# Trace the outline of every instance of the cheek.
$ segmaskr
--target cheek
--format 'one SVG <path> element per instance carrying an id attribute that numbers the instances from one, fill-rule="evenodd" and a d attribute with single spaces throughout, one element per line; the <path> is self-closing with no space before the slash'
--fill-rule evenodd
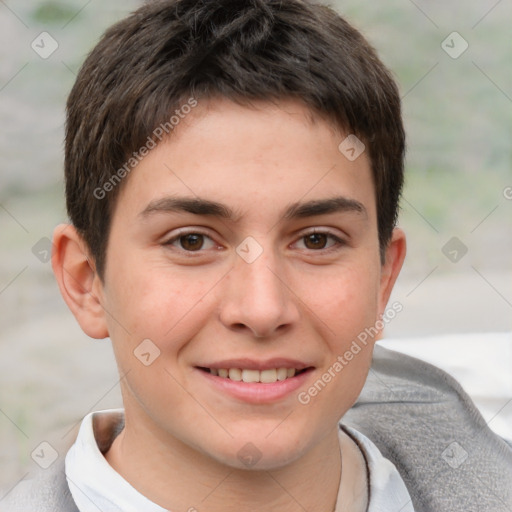
<path id="1" fill-rule="evenodd" d="M 326 351 L 323 366 L 311 386 L 303 390 L 298 402 L 308 407 L 312 417 L 323 417 L 327 423 L 336 421 L 353 405 L 360 393 L 365 381 L 371 364 L 375 334 L 372 330 L 375 324 L 378 308 L 378 276 L 355 270 L 338 273 L 336 279 L 324 280 L 322 286 L 316 289 L 308 305 L 316 320 L 316 328 L 324 340 Z"/>
<path id="2" fill-rule="evenodd" d="M 109 312 L 109 332 L 114 344 L 118 346 L 119 355 L 129 366 L 132 361 L 133 351 L 143 340 L 148 339 L 155 343 L 164 356 L 177 353 L 202 327 L 212 313 L 208 300 L 208 293 L 214 286 L 218 278 L 217 274 L 195 275 L 193 270 L 186 272 L 173 272 L 162 264 L 150 265 L 146 262 L 145 266 L 140 265 L 138 271 L 134 272 L 135 264 L 119 266 L 115 275 L 111 275 L 110 286 L 108 290 L 106 308 Z"/>
<path id="3" fill-rule="evenodd" d="M 378 313 L 378 274 L 368 270 L 371 266 L 365 268 L 348 267 L 334 272 L 329 276 L 316 281 L 319 285 L 314 287 L 310 286 L 311 291 L 306 303 L 311 311 L 324 325 L 329 338 L 334 345 L 340 345 L 336 348 L 341 350 L 347 342 L 357 337 L 359 333 L 369 326 L 374 324 Z"/>
<path id="4" fill-rule="evenodd" d="M 189 278 L 185 278 L 162 267 L 142 272 L 133 272 L 119 273 L 117 282 L 110 288 L 109 301 L 111 316 L 109 323 L 109 330 L 119 368 L 126 377 L 126 384 L 131 391 L 124 397 L 130 396 L 137 397 L 146 407 L 150 408 L 172 403 L 172 407 L 180 407 L 187 399 L 187 395 L 178 383 L 185 380 L 179 362 L 181 352 L 201 329 L 211 314 L 208 303 L 204 298 L 212 285 L 208 280 Z"/>

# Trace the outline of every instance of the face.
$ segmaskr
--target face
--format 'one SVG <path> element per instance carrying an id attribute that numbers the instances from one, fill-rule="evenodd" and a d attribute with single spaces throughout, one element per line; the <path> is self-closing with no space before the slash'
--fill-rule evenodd
<path id="1" fill-rule="evenodd" d="M 362 347 L 349 361 L 344 355 L 363 330 L 374 326 L 386 304 L 392 276 L 380 263 L 375 196 L 369 161 L 365 153 L 352 162 L 337 149 L 346 136 L 318 117 L 315 121 L 301 103 L 259 104 L 249 109 L 221 99 L 198 106 L 177 128 L 172 137 L 152 150 L 132 172 L 119 197 L 111 225 L 104 278 L 99 295 L 120 371 L 126 376 L 122 384 L 127 428 L 143 428 L 168 445 L 179 444 L 227 465 L 241 468 L 252 451 L 262 458 L 258 467 L 277 468 L 297 459 L 319 445 L 355 401 L 365 381 L 371 360 L 372 342 Z"/>

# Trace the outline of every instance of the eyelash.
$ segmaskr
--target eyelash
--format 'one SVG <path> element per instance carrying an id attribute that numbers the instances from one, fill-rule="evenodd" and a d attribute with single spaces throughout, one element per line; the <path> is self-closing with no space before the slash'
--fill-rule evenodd
<path id="1" fill-rule="evenodd" d="M 328 230 L 321 230 L 315 229 L 301 235 L 298 240 L 302 240 L 311 235 L 318 234 L 327 235 L 328 238 L 334 241 L 332 245 L 328 247 L 320 249 L 300 249 L 303 251 L 314 253 L 326 253 L 338 250 L 347 244 L 347 242 Z M 172 246 L 175 242 L 179 242 L 180 239 L 188 235 L 200 235 L 211 240 L 214 244 L 215 242 L 211 236 L 199 229 L 197 230 L 192 230 L 188 229 L 180 232 L 162 244 L 165 246 Z M 181 248 L 177 249 L 183 253 L 193 256 L 195 253 L 199 254 L 205 252 L 202 248 L 196 251 L 191 251 Z"/>
<path id="2" fill-rule="evenodd" d="M 316 253 L 329 253 L 338 250 L 347 245 L 347 242 L 333 233 L 327 230 L 314 229 L 301 235 L 298 239 L 303 241 L 307 237 L 316 234 L 326 235 L 330 239 L 334 241 L 332 245 L 328 247 L 320 249 L 303 249 L 309 252 Z"/>
<path id="3" fill-rule="evenodd" d="M 163 243 L 164 246 L 171 246 L 174 242 L 179 242 L 180 239 L 189 235 L 200 235 L 211 240 L 211 241 L 215 243 L 210 235 L 204 232 L 199 229 L 193 230 L 188 229 L 177 233 L 177 234 L 168 240 Z M 188 251 L 180 247 L 176 249 L 183 253 L 188 253 L 189 256 L 191 256 L 195 253 L 201 253 L 205 251 L 202 248 L 197 251 Z"/>

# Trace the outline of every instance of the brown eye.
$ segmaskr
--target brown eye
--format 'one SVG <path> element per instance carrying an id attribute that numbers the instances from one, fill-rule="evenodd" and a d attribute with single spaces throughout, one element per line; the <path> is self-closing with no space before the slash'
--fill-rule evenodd
<path id="1" fill-rule="evenodd" d="M 312 233 L 307 235 L 303 237 L 305 246 L 309 249 L 323 249 L 327 246 L 328 235 L 324 233 Z"/>
<path id="2" fill-rule="evenodd" d="M 195 251 L 199 250 L 203 247 L 204 243 L 204 236 L 200 234 L 195 233 L 191 233 L 180 237 L 180 244 L 182 248 L 188 251 Z"/>
<path id="3" fill-rule="evenodd" d="M 181 251 L 181 253 L 192 252 L 202 253 L 208 250 L 218 248 L 212 238 L 206 234 L 194 231 L 182 231 L 172 238 L 163 243 L 163 246 L 171 248 L 174 250 Z"/>

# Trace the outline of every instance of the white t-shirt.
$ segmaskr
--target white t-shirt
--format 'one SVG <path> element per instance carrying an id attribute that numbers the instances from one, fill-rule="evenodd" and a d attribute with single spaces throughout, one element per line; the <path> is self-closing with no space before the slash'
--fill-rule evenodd
<path id="1" fill-rule="evenodd" d="M 122 409 L 91 413 L 86 416 L 81 425 L 77 439 L 66 455 L 65 466 L 66 476 L 71 493 L 80 512 L 153 512 L 169 512 L 151 501 L 141 494 L 110 466 L 99 447 L 93 428 L 93 419 L 97 414 L 113 416 L 109 425 L 110 431 L 100 433 L 103 443 L 111 444 L 115 436 L 115 425 L 120 423 L 123 413 Z M 357 441 L 368 464 L 370 500 L 367 512 L 414 512 L 412 502 L 405 485 L 396 468 L 388 459 L 384 458 L 376 446 L 366 437 L 354 429 L 344 426 L 344 430 Z"/>

